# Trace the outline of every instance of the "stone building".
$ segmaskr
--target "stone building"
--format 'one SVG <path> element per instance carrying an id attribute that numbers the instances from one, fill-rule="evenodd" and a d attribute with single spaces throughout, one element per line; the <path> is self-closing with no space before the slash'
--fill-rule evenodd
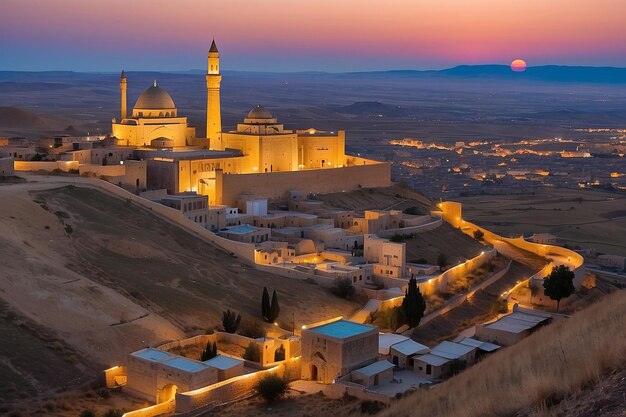
<path id="1" fill-rule="evenodd" d="M 334 321 L 313 325 L 302 330 L 302 378 L 328 384 L 340 377 L 347 375 L 352 371 L 374 363 L 378 355 L 378 329 L 372 326 L 341 319 Z"/>

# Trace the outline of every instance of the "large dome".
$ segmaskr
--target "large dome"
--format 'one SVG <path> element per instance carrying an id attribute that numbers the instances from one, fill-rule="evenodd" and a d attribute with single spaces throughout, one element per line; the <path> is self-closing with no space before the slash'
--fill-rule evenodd
<path id="1" fill-rule="evenodd" d="M 250 111 L 247 116 L 248 119 L 272 119 L 273 117 L 271 113 L 261 105 L 257 105 L 251 110 Z"/>
<path id="2" fill-rule="evenodd" d="M 154 85 L 149 88 L 141 94 L 133 108 L 139 109 L 154 110 L 171 110 L 175 109 L 175 105 L 169 93 L 157 86 L 155 81 Z"/>

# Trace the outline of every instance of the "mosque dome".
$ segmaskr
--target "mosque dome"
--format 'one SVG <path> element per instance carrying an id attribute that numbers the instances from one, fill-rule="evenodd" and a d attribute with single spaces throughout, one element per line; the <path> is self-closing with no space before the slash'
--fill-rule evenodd
<path id="1" fill-rule="evenodd" d="M 257 105 L 251 110 L 250 111 L 247 116 L 248 119 L 272 119 L 273 117 L 271 113 L 261 105 Z"/>
<path id="2" fill-rule="evenodd" d="M 156 80 L 153 85 L 142 93 L 135 104 L 134 108 L 138 109 L 155 110 L 175 110 L 175 105 L 170 95 L 163 89 L 157 86 Z"/>

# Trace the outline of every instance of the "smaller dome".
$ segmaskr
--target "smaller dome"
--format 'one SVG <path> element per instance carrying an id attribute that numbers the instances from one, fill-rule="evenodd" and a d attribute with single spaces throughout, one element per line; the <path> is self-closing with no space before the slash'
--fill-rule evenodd
<path id="1" fill-rule="evenodd" d="M 247 116 L 248 119 L 272 119 L 273 117 L 271 113 L 261 105 L 257 105 L 251 110 L 250 111 Z"/>
<path id="2" fill-rule="evenodd" d="M 176 108 L 170 95 L 163 89 L 157 86 L 156 81 L 155 81 L 153 86 L 144 91 L 138 99 L 134 107 L 135 109 L 154 110 L 172 110 Z"/>

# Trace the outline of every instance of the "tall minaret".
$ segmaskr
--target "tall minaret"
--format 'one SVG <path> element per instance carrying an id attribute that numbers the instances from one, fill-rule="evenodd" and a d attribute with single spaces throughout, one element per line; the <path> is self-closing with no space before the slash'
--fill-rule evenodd
<path id="1" fill-rule="evenodd" d="M 220 73 L 219 62 L 219 53 L 214 39 L 208 53 L 208 65 L 206 78 L 207 94 L 206 134 L 209 149 L 220 150 L 224 149 L 221 139 L 221 120 L 220 97 L 220 85 L 222 77 Z"/>
<path id="2" fill-rule="evenodd" d="M 120 81 L 121 103 L 121 107 L 120 122 L 127 117 L 127 80 L 124 69 L 122 71 Z"/>

